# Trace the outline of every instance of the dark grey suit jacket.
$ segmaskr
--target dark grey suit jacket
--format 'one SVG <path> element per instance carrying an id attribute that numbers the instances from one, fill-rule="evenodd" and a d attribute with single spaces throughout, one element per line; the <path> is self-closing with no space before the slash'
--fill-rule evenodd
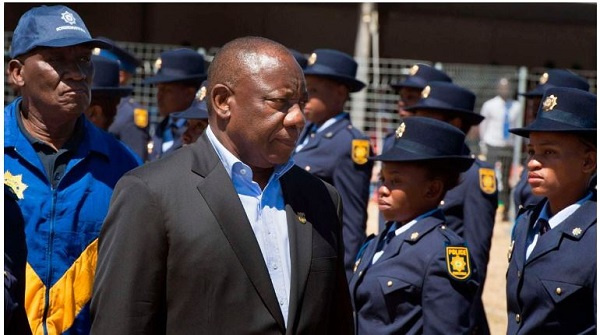
<path id="1" fill-rule="evenodd" d="M 288 324 L 287 329 L 259 246 L 231 180 L 205 134 L 195 143 L 181 149 L 170 156 L 130 171 L 116 185 L 108 214 L 100 235 L 98 263 L 91 306 L 93 334 L 352 334 L 352 312 L 343 265 L 344 250 L 341 235 L 341 200 L 334 188 L 295 166 L 280 179 L 285 201 L 288 223 L 291 264 L 291 282 Z"/>

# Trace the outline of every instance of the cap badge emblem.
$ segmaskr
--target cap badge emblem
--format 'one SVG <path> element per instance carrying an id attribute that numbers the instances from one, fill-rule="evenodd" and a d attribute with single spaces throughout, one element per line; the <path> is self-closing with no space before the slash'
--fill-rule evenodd
<path id="1" fill-rule="evenodd" d="M 431 90 L 431 88 L 428 84 L 423 90 L 421 94 L 421 97 L 424 99 L 428 98 L 428 95 L 429 97 Z"/>
<path id="2" fill-rule="evenodd" d="M 70 11 L 66 11 L 62 13 L 61 14 L 61 19 L 65 21 L 67 23 L 71 25 L 72 25 L 76 24 L 76 20 L 72 13 L 68 12 Z"/>
<path id="3" fill-rule="evenodd" d="M 545 112 L 550 111 L 554 109 L 554 108 L 557 104 L 557 97 L 553 95 L 550 95 L 544 100 L 543 105 L 542 107 Z"/>
<path id="4" fill-rule="evenodd" d="M 307 61 L 307 64 L 310 66 L 314 64 L 315 62 L 316 64 L 317 59 L 317 55 L 316 53 L 312 53 L 309 57 Z"/>
<path id="5" fill-rule="evenodd" d="M 418 65 L 414 65 L 410 68 L 409 73 L 410 74 L 408 75 L 413 76 L 418 72 L 419 68 L 419 66 Z"/>
<path id="6" fill-rule="evenodd" d="M 95 48 L 92 50 L 92 54 L 95 55 L 100 55 L 101 49 L 99 48 Z"/>
<path id="7" fill-rule="evenodd" d="M 207 90 L 205 86 L 202 86 L 199 90 L 196 95 L 196 97 L 198 101 L 203 101 L 206 96 Z"/>
<path id="8" fill-rule="evenodd" d="M 398 138 L 402 137 L 404 132 L 406 128 L 406 126 L 404 122 L 402 122 L 400 126 L 396 129 L 395 134 L 396 138 Z"/>
<path id="9" fill-rule="evenodd" d="M 547 73 L 545 73 L 540 77 L 539 82 L 539 83 L 543 85 L 544 84 L 546 84 L 549 78 L 549 74 Z"/>
<path id="10" fill-rule="evenodd" d="M 162 60 L 160 57 L 155 61 L 154 65 L 155 73 L 159 71 L 162 65 Z"/>

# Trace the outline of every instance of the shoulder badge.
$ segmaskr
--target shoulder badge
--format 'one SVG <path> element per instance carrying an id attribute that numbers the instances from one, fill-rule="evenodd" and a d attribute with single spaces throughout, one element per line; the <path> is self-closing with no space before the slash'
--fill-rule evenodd
<path id="1" fill-rule="evenodd" d="M 469 279 L 471 274 L 470 255 L 467 247 L 461 246 L 446 246 L 446 260 L 447 268 L 449 275 L 453 278 L 461 281 Z"/>
<path id="2" fill-rule="evenodd" d="M 367 163 L 369 154 L 369 140 L 361 139 L 353 139 L 352 142 L 352 151 L 351 156 L 353 161 L 357 164 L 362 165 Z"/>
<path id="3" fill-rule="evenodd" d="M 4 175 L 4 184 L 10 187 L 14 193 L 18 198 L 19 199 L 24 199 L 24 192 L 28 187 L 29 186 L 22 182 L 22 174 L 17 175 L 13 175 L 8 171 L 6 171 Z"/>
<path id="4" fill-rule="evenodd" d="M 496 190 L 496 179 L 495 172 L 493 169 L 487 168 L 480 168 L 479 171 L 479 175 L 480 187 L 483 192 L 487 194 L 493 194 Z"/>
<path id="5" fill-rule="evenodd" d="M 133 113 L 134 117 L 134 121 L 135 125 L 141 128 L 146 128 L 148 125 L 149 120 L 148 119 L 148 112 L 146 109 L 140 108 L 135 108 Z"/>

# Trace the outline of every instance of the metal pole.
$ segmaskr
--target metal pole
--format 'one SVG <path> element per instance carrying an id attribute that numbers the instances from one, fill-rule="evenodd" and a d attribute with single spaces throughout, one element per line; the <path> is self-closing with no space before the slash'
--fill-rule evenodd
<path id="1" fill-rule="evenodd" d="M 522 108 L 520 117 L 517 118 L 516 128 L 519 128 L 523 126 L 524 115 L 526 108 L 526 103 L 525 98 L 522 94 L 526 92 L 527 88 L 528 69 L 524 66 L 520 66 L 518 74 L 518 91 L 519 95 L 518 100 Z M 521 150 L 523 141 L 523 137 L 519 136 L 515 136 L 515 141 L 514 145 L 511 172 L 516 173 L 517 169 L 520 164 L 521 160 Z M 516 214 L 516 210 L 515 206 L 514 201 L 510 201 L 509 212 L 509 218 L 514 221 Z M 514 178 L 520 178 L 520 173 L 518 176 L 514 176 Z M 511 198 L 513 198 L 511 191 Z"/>

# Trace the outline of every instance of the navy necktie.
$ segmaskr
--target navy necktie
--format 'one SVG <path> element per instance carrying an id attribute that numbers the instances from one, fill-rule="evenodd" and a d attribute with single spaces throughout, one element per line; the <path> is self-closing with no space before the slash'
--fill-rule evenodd
<path id="1" fill-rule="evenodd" d="M 543 219 L 538 219 L 539 228 L 539 232 L 540 236 L 544 234 L 551 229 L 549 225 L 549 224 L 548 220 L 541 218 Z"/>

